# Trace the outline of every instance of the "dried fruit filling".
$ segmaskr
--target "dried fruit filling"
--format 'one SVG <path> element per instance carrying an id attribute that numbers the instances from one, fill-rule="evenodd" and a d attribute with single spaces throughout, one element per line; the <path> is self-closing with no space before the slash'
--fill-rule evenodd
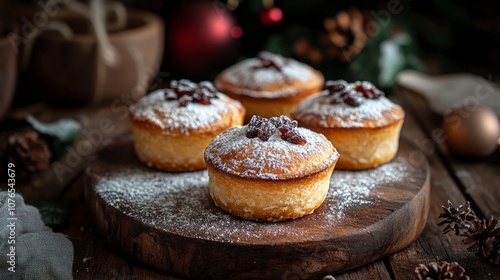
<path id="1" fill-rule="evenodd" d="M 260 63 L 258 66 L 260 68 L 270 68 L 270 67 L 274 68 L 279 71 L 282 71 L 283 67 L 288 63 L 287 59 L 280 55 L 275 54 L 267 52 L 262 52 L 258 54 L 257 58 L 259 59 Z"/>
<path id="2" fill-rule="evenodd" d="M 211 99 L 218 98 L 216 89 L 212 83 L 208 81 L 203 81 L 197 84 L 186 79 L 179 80 L 172 80 L 169 87 L 165 89 L 165 100 L 179 100 L 179 106 L 183 107 L 187 106 L 189 102 L 197 103 L 205 105 L 211 104 Z"/>
<path id="3" fill-rule="evenodd" d="M 273 135 L 279 132 L 281 135 L 281 139 L 282 139 L 293 144 L 304 145 L 306 142 L 305 138 L 301 135 L 297 129 L 297 121 L 291 121 L 287 116 L 273 117 L 269 118 L 269 119 L 258 116 L 253 116 L 251 120 L 247 126 L 247 131 L 246 136 L 249 138 L 253 138 L 258 137 L 261 141 L 266 141 Z"/>
<path id="4" fill-rule="evenodd" d="M 333 81 L 330 80 L 325 83 L 325 88 L 328 92 L 328 99 L 331 104 L 338 104 L 343 103 L 353 107 L 357 107 L 361 105 L 366 99 L 378 99 L 385 95 L 384 93 L 375 87 L 372 83 L 365 81 L 361 82 L 359 81 L 350 84 L 343 80 L 339 80 Z"/>

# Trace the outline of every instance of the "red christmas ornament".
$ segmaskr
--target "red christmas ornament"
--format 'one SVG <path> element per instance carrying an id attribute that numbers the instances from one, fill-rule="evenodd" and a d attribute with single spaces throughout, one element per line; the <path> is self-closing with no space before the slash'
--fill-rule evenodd
<path id="1" fill-rule="evenodd" d="M 282 10 L 278 7 L 270 7 L 272 8 L 265 9 L 261 11 L 260 16 L 260 22 L 264 25 L 271 26 L 269 25 L 274 25 L 280 23 L 283 19 L 283 14 Z"/>
<path id="2" fill-rule="evenodd" d="M 243 35 L 243 31 L 241 27 L 237 26 L 234 26 L 231 30 L 231 36 L 236 39 L 241 37 Z"/>
<path id="3" fill-rule="evenodd" d="M 240 27 L 236 26 L 232 14 L 226 9 L 210 2 L 191 2 L 183 5 L 171 20 L 168 28 L 169 38 L 167 45 L 169 49 L 167 52 L 168 59 L 173 63 L 173 67 L 178 71 L 189 76 L 205 76 L 229 59 L 232 59 L 231 54 L 235 53 L 234 46 L 235 38 L 241 37 L 242 31 Z"/>

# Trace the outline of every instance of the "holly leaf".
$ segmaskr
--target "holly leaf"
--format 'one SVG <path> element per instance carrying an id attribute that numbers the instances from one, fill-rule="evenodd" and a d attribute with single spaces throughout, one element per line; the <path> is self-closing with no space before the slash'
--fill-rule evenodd
<path id="1" fill-rule="evenodd" d="M 30 115 L 25 120 L 39 133 L 46 136 L 50 137 L 54 139 L 51 146 L 52 150 L 58 157 L 62 156 L 66 152 L 66 148 L 74 143 L 76 137 L 82 128 L 80 123 L 72 119 L 61 119 L 57 121 L 50 123 L 44 123 L 38 120 L 34 117 Z"/>
<path id="2" fill-rule="evenodd" d="M 55 201 L 49 201 L 39 202 L 33 206 L 37 207 L 41 215 L 42 219 L 46 225 L 59 225 L 63 224 L 67 221 L 68 217 L 73 205 L 73 201 L 69 200 L 59 200 Z"/>

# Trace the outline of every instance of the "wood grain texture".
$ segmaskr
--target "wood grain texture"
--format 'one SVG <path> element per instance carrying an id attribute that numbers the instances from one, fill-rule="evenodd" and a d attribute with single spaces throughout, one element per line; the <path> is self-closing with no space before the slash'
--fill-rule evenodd
<path id="1" fill-rule="evenodd" d="M 83 180 L 77 180 L 63 196 L 67 199 L 75 199 L 75 205 L 71 214 L 67 227 L 63 232 L 72 242 L 74 247 L 74 252 L 73 275 L 75 279 L 100 279 L 133 280 L 128 259 L 122 257 L 116 249 L 112 248 L 93 226 L 87 208 L 84 203 L 83 194 Z"/>
<path id="2" fill-rule="evenodd" d="M 372 187 L 364 197 L 363 203 L 346 204 L 342 199 L 350 199 L 331 192 L 322 206 L 312 215 L 284 223 L 261 223 L 242 220 L 223 212 L 214 206 L 208 195 L 206 185 L 184 186 L 173 193 L 155 193 L 157 197 L 165 196 L 176 201 L 177 211 L 185 211 L 181 217 L 186 219 L 185 224 L 179 228 L 180 222 L 165 223 L 167 210 L 153 200 L 146 210 L 141 200 L 129 198 L 126 194 L 160 185 L 164 176 L 182 176 L 164 173 L 143 166 L 135 158 L 130 137 L 121 137 L 101 151 L 87 169 L 86 201 L 98 229 L 111 243 L 116 245 L 131 257 L 158 268 L 194 278 L 231 279 L 253 278 L 266 279 L 298 279 L 315 278 L 361 266 L 402 249 L 410 244 L 419 236 L 425 225 L 428 213 L 430 188 L 427 162 L 415 162 L 411 159 L 420 153 L 405 141 L 401 142 L 400 150 L 394 161 L 394 166 L 404 167 L 401 174 L 383 174 L 391 170 L 389 167 L 360 172 L 334 171 L 330 189 L 342 189 L 336 183 L 357 181 L 361 186 L 368 176 L 373 180 L 384 176 L 391 179 L 379 185 Z M 125 173 L 138 175 L 141 183 L 126 187 L 135 189 L 120 189 L 123 179 L 113 182 L 114 174 L 121 175 Z M 204 224 L 205 220 L 199 218 L 206 213 L 221 219 L 225 222 L 214 221 L 210 224 Z M 193 202 L 202 209 L 187 209 L 194 206 L 182 202 L 187 200 Z M 206 176 L 205 171 L 189 173 L 189 176 Z M 147 181 L 147 178 L 154 178 L 161 181 Z M 110 183 L 115 185 L 112 189 L 108 188 Z"/>
<path id="3" fill-rule="evenodd" d="M 375 280 L 383 280 L 390 279 L 390 275 L 385 266 L 383 261 L 379 260 L 368 265 L 351 270 L 349 272 L 340 274 L 334 275 L 336 280 L 368 280 L 366 279 Z M 321 277 L 317 279 L 322 279 Z"/>
<path id="4" fill-rule="evenodd" d="M 439 137 L 441 130 L 442 116 L 431 112 L 424 98 L 412 93 L 408 89 L 400 88 L 401 95 L 407 102 L 412 104 L 411 108 L 412 114 L 416 119 L 424 130 L 427 143 L 423 140 L 419 142 L 422 150 L 428 156 L 436 154 L 442 158 L 446 168 L 458 186 L 464 193 L 466 197 L 472 204 L 479 216 L 483 216 L 496 215 L 500 214 L 500 188 L 497 186 L 500 179 L 500 174 L 498 171 L 500 167 L 500 153 L 497 151 L 490 155 L 481 159 L 470 159 L 457 157 L 450 153 L 442 137 Z"/>
<path id="5" fill-rule="evenodd" d="M 447 153 L 446 147 L 443 143 L 435 142 L 430 136 L 439 123 L 439 116 L 433 115 L 426 106 L 424 100 L 415 98 L 415 93 L 408 94 L 403 91 L 398 95 L 400 102 L 408 112 L 403 130 L 406 136 L 428 157 L 431 173 L 431 202 L 430 215 L 426 226 L 421 236 L 412 244 L 404 250 L 389 256 L 389 262 L 396 279 L 415 279 L 413 271 L 418 264 L 426 264 L 430 262 L 439 261 L 457 262 L 465 268 L 466 274 L 475 279 L 496 279 L 496 275 L 500 275 L 500 267 L 490 264 L 467 251 L 465 245 L 461 242 L 462 238 L 442 233 L 442 227 L 437 227 L 439 213 L 442 212 L 441 205 L 446 205 L 448 199 L 452 201 L 457 205 L 469 199 L 474 206 L 476 200 L 482 201 L 476 209 L 479 215 L 484 215 L 483 211 L 493 212 L 498 211 L 498 203 L 493 207 L 487 202 L 495 199 L 495 189 L 491 186 L 498 181 L 498 175 L 491 173 L 492 164 L 490 159 L 483 162 L 479 161 L 471 161 L 455 158 Z M 474 180 L 491 181 L 491 183 L 470 193 L 471 197 L 464 196 L 459 185 L 471 185 L 470 181 L 463 181 L 452 175 L 462 169 L 475 173 Z M 487 200 L 481 199 L 483 195 L 490 196 Z"/>

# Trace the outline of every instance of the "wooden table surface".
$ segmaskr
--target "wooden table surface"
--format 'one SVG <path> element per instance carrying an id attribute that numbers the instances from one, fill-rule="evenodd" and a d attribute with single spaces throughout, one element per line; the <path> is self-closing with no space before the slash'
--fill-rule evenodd
<path id="1" fill-rule="evenodd" d="M 500 215 L 500 151 L 496 151 L 493 155 L 480 160 L 463 160 L 450 155 L 445 145 L 432 141 L 431 134 L 439 127 L 442 117 L 431 112 L 423 99 L 411 92 L 400 89 L 390 97 L 403 106 L 407 113 L 401 136 L 409 140 L 427 156 L 431 172 L 431 202 L 429 218 L 424 231 L 417 241 L 404 250 L 363 267 L 334 276 L 338 279 L 416 279 L 413 272 L 417 265 L 440 260 L 447 261 L 458 261 L 466 270 L 466 274 L 475 279 L 500 279 L 500 266 L 494 266 L 467 251 L 460 238 L 450 234 L 444 235 L 437 225 L 441 207 L 450 200 L 457 205 L 469 200 L 478 216 Z M 54 227 L 56 231 L 64 233 L 73 243 L 75 252 L 74 257 L 73 273 L 75 279 L 181 279 L 183 278 L 154 269 L 123 256 L 119 249 L 109 245 L 94 227 L 83 197 L 83 177 L 81 171 L 85 164 L 85 160 L 75 168 L 73 174 L 67 174 L 69 183 L 56 184 L 50 189 L 26 189 L 24 193 L 28 202 L 47 199 L 68 198 L 75 201 L 69 218 L 65 225 Z M 99 121 L 108 117 L 115 125 L 112 132 L 104 133 L 105 138 L 110 138 L 129 130 L 122 103 L 120 106 L 75 110 L 47 109 L 35 106 L 27 110 L 16 110 L 13 116 L 21 116 L 27 112 L 32 113 L 42 119 L 52 119 L 65 116 L 75 118 L 81 121 L 87 131 L 98 128 Z M 299 269 L 296 277 L 288 279 L 301 279 Z"/>

